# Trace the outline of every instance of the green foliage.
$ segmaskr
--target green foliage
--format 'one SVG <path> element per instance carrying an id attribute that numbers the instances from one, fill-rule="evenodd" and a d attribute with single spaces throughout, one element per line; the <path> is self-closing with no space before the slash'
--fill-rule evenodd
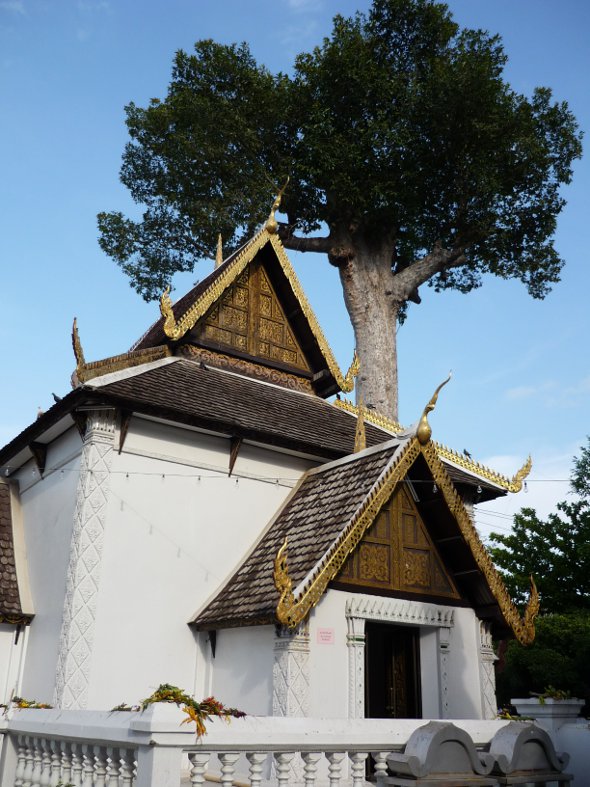
<path id="1" fill-rule="evenodd" d="M 525 508 L 515 516 L 511 534 L 492 533 L 491 556 L 498 567 L 513 598 L 518 604 L 524 604 L 529 584 L 529 577 L 533 575 L 537 584 L 541 601 L 541 613 L 553 613 L 584 610 L 590 610 L 590 463 L 590 441 L 582 448 L 580 458 L 575 458 L 571 482 L 572 491 L 579 494 L 580 498 L 557 503 L 557 512 L 550 514 L 546 520 L 541 520 L 533 509 Z"/>
<path id="2" fill-rule="evenodd" d="M 530 647 L 523 647 L 513 640 L 508 643 L 497 673 L 497 695 L 501 705 L 516 697 L 528 697 L 530 693 L 546 697 L 562 698 L 567 695 L 586 699 L 590 704 L 590 682 L 587 668 L 590 658 L 590 615 L 586 612 L 565 614 L 546 614 L 537 620 L 535 641 Z M 559 697 L 549 690 L 551 686 L 559 686 Z"/>
<path id="3" fill-rule="evenodd" d="M 199 258 L 213 256 L 218 231 L 223 234 L 226 251 L 236 249 L 266 215 L 278 185 L 289 173 L 291 181 L 283 204 L 289 222 L 280 229 L 285 242 L 296 248 L 294 233 L 306 236 L 327 223 L 332 241 L 386 250 L 395 274 L 404 270 L 437 245 L 461 251 L 461 265 L 444 265 L 427 274 L 436 289 L 455 288 L 465 292 L 480 285 L 483 272 L 522 280 L 534 297 L 544 297 L 563 265 L 551 240 L 563 201 L 559 186 L 570 181 L 572 161 L 582 152 L 577 125 L 566 104 L 553 102 L 549 89 L 538 88 L 530 99 L 513 91 L 501 76 L 506 59 L 499 38 L 480 30 L 459 30 L 445 4 L 423 0 L 374 0 L 370 12 L 349 18 L 335 16 L 332 34 L 310 53 L 298 55 L 292 75 L 274 74 L 256 63 L 246 44 L 226 46 L 209 40 L 196 43 L 194 53 L 177 52 L 167 96 L 141 108 L 131 103 L 126 109 L 130 140 L 124 152 L 121 179 L 144 214 L 136 221 L 116 212 L 99 214 L 100 245 L 128 274 L 132 284 L 146 300 L 159 296 L 175 271 L 192 269 Z"/>

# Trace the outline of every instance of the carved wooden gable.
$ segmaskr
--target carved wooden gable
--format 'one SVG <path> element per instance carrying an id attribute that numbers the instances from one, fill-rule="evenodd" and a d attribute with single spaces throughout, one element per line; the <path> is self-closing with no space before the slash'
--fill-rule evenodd
<path id="1" fill-rule="evenodd" d="M 436 548 L 414 503 L 406 489 L 401 488 L 381 510 L 379 514 L 364 536 L 356 550 L 348 558 L 336 580 L 337 584 L 372 590 L 376 589 L 449 598 L 460 598 L 454 583 L 444 567 Z"/>
<path id="2" fill-rule="evenodd" d="M 215 304 L 195 327 L 192 333 L 193 340 L 204 346 L 255 359 L 269 365 L 277 365 L 309 374 L 310 368 L 263 266 L 260 262 L 254 262 L 244 271 L 219 302 Z"/>

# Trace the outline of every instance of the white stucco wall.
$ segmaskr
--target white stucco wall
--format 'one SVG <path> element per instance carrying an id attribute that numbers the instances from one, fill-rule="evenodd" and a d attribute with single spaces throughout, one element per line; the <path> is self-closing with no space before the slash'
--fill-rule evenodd
<path id="1" fill-rule="evenodd" d="M 0 624 L 0 703 L 5 704 L 15 695 L 19 696 L 23 693 L 21 687 L 25 646 L 29 627 L 21 627 L 17 638 L 17 627 L 9 624 Z"/>
<path id="2" fill-rule="evenodd" d="M 113 456 L 96 616 L 88 708 L 108 708 L 122 701 L 134 702 L 150 693 L 160 682 L 172 683 L 192 692 L 200 689 L 206 667 L 195 634 L 186 623 L 235 568 L 290 491 L 292 485 L 310 463 L 294 456 L 243 444 L 231 478 L 228 474 L 230 440 L 136 418 L 132 420 L 122 454 Z"/>
<path id="3" fill-rule="evenodd" d="M 212 662 L 213 671 L 212 692 L 224 704 L 235 707 L 252 715 L 272 715 L 272 690 L 274 626 L 254 626 L 218 631 L 215 658 Z"/>
<path id="4" fill-rule="evenodd" d="M 44 478 L 40 478 L 35 462 L 26 463 L 12 478 L 19 481 L 21 507 L 27 557 L 30 588 L 35 617 L 30 627 L 26 652 L 21 695 L 42 702 L 51 702 L 53 690 L 63 607 L 81 449 L 81 439 L 76 429 L 72 428 L 49 445 Z"/>

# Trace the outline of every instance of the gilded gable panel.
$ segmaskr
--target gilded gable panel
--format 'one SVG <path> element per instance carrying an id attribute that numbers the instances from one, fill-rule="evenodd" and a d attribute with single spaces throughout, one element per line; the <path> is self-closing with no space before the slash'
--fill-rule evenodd
<path id="1" fill-rule="evenodd" d="M 357 549 L 348 558 L 336 580 L 340 584 L 358 588 L 375 589 L 380 588 L 392 592 L 458 598 L 458 593 L 451 578 L 446 571 L 425 525 L 413 501 L 405 489 L 401 488 L 383 508 L 365 534 Z"/>
<path id="2" fill-rule="evenodd" d="M 310 368 L 263 267 L 260 263 L 255 263 L 242 273 L 238 280 L 210 310 L 195 327 L 193 334 L 198 341 L 209 342 L 225 351 L 234 350 L 269 363 L 276 362 L 282 366 L 287 366 L 300 371 L 309 372 Z"/>

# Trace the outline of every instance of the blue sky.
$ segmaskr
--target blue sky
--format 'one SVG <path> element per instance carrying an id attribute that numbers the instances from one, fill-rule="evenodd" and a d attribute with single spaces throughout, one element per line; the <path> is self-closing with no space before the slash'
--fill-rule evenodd
<path id="1" fill-rule="evenodd" d="M 178 48 L 191 49 L 195 40 L 210 37 L 223 42 L 248 41 L 256 58 L 273 70 L 289 71 L 296 53 L 309 49 L 330 31 L 332 15 L 367 9 L 367 0 L 86 0 L 0 0 L 0 202 L 0 234 L 2 383 L 0 387 L 0 444 L 5 443 L 52 403 L 51 393 L 67 393 L 73 362 L 69 331 L 76 314 L 88 361 L 125 351 L 158 315 L 158 304 L 144 304 L 115 264 L 99 250 L 95 215 L 102 210 L 135 211 L 117 177 L 126 136 L 123 108 L 130 100 L 144 106 L 151 97 L 165 96 L 173 54 Z M 545 301 L 532 301 L 521 284 L 488 279 L 480 290 L 466 296 L 454 293 L 436 295 L 424 287 L 422 306 L 412 308 L 399 334 L 401 421 L 414 422 L 435 387 L 452 368 L 455 378 L 444 390 L 432 419 L 434 437 L 511 475 L 531 452 L 535 463 L 526 494 L 489 504 L 477 516 L 482 530 L 509 527 L 509 513 L 523 505 L 535 505 L 543 514 L 565 496 L 571 457 L 589 434 L 587 404 L 590 397 L 588 274 L 590 172 L 587 155 L 576 164 L 574 183 L 563 192 L 568 202 L 559 222 L 555 244 L 567 262 L 561 282 Z M 582 0 L 454 0 L 449 5 L 459 23 L 500 33 L 510 60 L 505 74 L 516 90 L 529 94 L 536 85 L 551 86 L 557 99 L 567 99 L 583 129 L 589 129 L 590 4 Z M 291 256 L 339 362 L 347 368 L 354 342 L 335 271 L 318 255 Z M 175 280 L 177 296 L 209 272 L 211 264 L 203 261 L 195 272 Z"/>

